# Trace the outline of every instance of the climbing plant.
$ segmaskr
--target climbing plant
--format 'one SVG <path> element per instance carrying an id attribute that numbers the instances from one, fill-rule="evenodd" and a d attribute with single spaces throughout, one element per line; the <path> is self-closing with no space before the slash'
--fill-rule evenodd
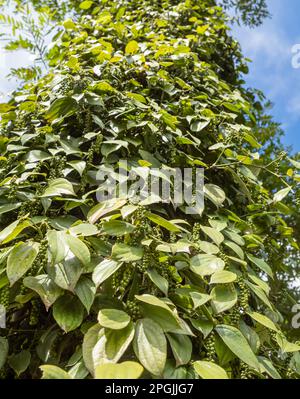
<path id="1" fill-rule="evenodd" d="M 0 301 L 6 312 L 6 328 L 0 330 L 0 364 L 2 378 L 201 378 L 261 379 L 298 378 L 300 371 L 299 345 L 290 339 L 285 326 L 288 322 L 279 311 L 275 288 L 284 260 L 278 263 L 274 251 L 284 256 L 291 249 L 299 255 L 299 238 L 288 224 L 296 210 L 290 205 L 297 194 L 300 164 L 285 152 L 270 154 L 270 141 L 277 131 L 264 114 L 259 95 L 243 88 L 241 74 L 248 70 L 238 45 L 231 37 L 223 9 L 211 0 L 168 0 L 155 2 L 147 0 L 87 1 L 78 4 L 77 17 L 64 20 L 47 55 L 50 71 L 35 83 L 28 83 L 15 93 L 9 102 L 0 104 L 1 121 L 0 198 Z M 117 172 L 125 159 L 127 170 L 142 174 L 146 170 L 203 169 L 205 205 L 190 215 L 185 203 L 178 207 L 157 201 L 135 201 L 125 196 L 99 201 L 99 191 L 108 189 L 98 178 L 99 169 Z"/>

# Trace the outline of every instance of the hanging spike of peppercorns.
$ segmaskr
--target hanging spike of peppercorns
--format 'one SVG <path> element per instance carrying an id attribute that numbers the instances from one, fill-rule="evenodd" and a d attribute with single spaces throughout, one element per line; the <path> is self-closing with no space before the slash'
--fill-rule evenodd
<path id="1" fill-rule="evenodd" d="M 231 325 L 236 327 L 238 324 L 241 316 L 240 311 L 238 306 L 234 306 L 231 311 L 229 315 L 229 320 Z"/>
<path id="2" fill-rule="evenodd" d="M 197 243 L 200 239 L 200 235 L 201 227 L 200 223 L 195 223 L 193 227 L 192 234 L 192 238 L 193 242 Z"/>
<path id="3" fill-rule="evenodd" d="M 215 356 L 215 337 L 214 332 L 211 332 L 205 341 L 206 355 L 208 361 L 212 362 L 214 360 Z"/>
<path id="4" fill-rule="evenodd" d="M 252 373 L 251 369 L 246 363 L 242 362 L 241 361 L 240 368 L 240 379 L 250 379 L 252 375 Z"/>
<path id="5" fill-rule="evenodd" d="M 3 307 L 7 309 L 9 305 L 9 302 L 10 290 L 8 285 L 7 285 L 1 289 L 0 292 L 0 303 Z"/>
<path id="6" fill-rule="evenodd" d="M 31 308 L 29 320 L 29 325 L 31 326 L 36 326 L 39 320 L 40 310 L 41 310 L 39 301 L 35 299 L 36 300 L 32 300 L 31 304 Z"/>
<path id="7" fill-rule="evenodd" d="M 129 299 L 126 303 L 126 309 L 130 316 L 132 317 L 133 321 L 135 321 L 140 318 L 142 317 L 140 310 L 140 309 L 136 300 L 130 301 Z"/>
<path id="8" fill-rule="evenodd" d="M 244 312 L 246 312 L 249 307 L 249 303 L 250 291 L 248 287 L 246 285 L 242 277 L 241 276 L 238 280 L 238 284 L 240 292 L 239 293 L 239 297 L 238 297 L 241 310 Z"/>

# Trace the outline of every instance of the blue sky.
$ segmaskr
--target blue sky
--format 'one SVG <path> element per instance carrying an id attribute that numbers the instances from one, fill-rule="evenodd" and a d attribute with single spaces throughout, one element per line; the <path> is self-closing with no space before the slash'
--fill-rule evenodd
<path id="1" fill-rule="evenodd" d="M 285 132 L 284 141 L 285 145 L 292 145 L 294 152 L 300 151 L 300 69 L 294 69 L 291 62 L 292 58 L 291 50 L 294 44 L 300 43 L 300 29 L 299 25 L 300 5 L 300 0 L 267 0 L 272 18 L 265 21 L 261 27 L 252 29 L 242 26 L 233 28 L 233 33 L 235 37 L 241 44 L 244 55 L 252 60 L 250 67 L 250 74 L 245 78 L 248 85 L 262 90 L 274 104 L 272 112 L 276 121 L 281 123 Z M 0 93 L 6 93 L 15 87 L 15 82 L 6 79 L 9 67 L 14 67 L 30 65 L 33 60 L 25 51 L 11 54 L 0 51 Z M 2 96 L 1 102 L 6 97 Z"/>
<path id="2" fill-rule="evenodd" d="M 254 29 L 234 26 L 233 31 L 234 36 L 241 44 L 244 55 L 252 60 L 250 67 L 250 74 L 245 78 L 248 85 L 262 90 L 266 95 L 274 104 L 272 112 L 276 121 L 282 123 L 282 128 L 286 132 L 283 140 L 286 145 L 292 145 L 294 153 L 300 151 L 300 68 L 295 70 L 292 66 L 292 48 L 295 44 L 300 43 L 300 26 L 299 22 L 300 10 L 300 0 L 267 0 L 272 19 L 265 20 L 264 25 Z"/>

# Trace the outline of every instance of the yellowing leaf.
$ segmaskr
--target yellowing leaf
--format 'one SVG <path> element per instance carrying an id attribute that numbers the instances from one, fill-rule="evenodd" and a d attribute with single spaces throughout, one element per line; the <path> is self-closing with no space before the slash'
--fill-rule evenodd
<path id="1" fill-rule="evenodd" d="M 7 265 L 7 276 L 9 280 L 11 285 L 12 285 L 17 281 L 29 270 L 33 263 L 38 253 L 38 247 L 36 243 L 32 243 L 28 242 L 28 243 L 19 242 L 12 250 L 8 256 Z"/>
<path id="2" fill-rule="evenodd" d="M 269 329 L 274 331 L 277 332 L 279 331 L 272 320 L 270 320 L 267 316 L 260 314 L 256 312 L 248 312 L 247 314 L 254 320 L 258 322 L 260 324 L 268 328 Z"/>
<path id="3" fill-rule="evenodd" d="M 139 48 L 139 47 L 138 43 L 134 40 L 131 41 L 127 44 L 125 49 L 125 53 L 129 55 L 130 54 L 134 54 L 138 52 Z"/>
<path id="4" fill-rule="evenodd" d="M 282 201 L 289 193 L 292 189 L 292 187 L 286 187 L 275 194 L 273 200 L 274 203 Z"/>
<path id="5" fill-rule="evenodd" d="M 81 8 L 79 9 L 85 10 L 89 9 L 92 6 L 93 2 L 93 1 L 86 0 L 82 2 L 81 2 L 79 6 Z"/>
<path id="6" fill-rule="evenodd" d="M 40 368 L 42 371 L 42 379 L 71 379 L 70 375 L 65 371 L 59 367 L 54 365 L 42 365 L 44 366 L 40 366 Z"/>
<path id="7" fill-rule="evenodd" d="M 76 28 L 76 24 L 70 19 L 68 19 L 64 21 L 63 24 L 64 28 L 68 30 L 74 30 Z"/>
<path id="8" fill-rule="evenodd" d="M 196 31 L 199 35 L 203 35 L 208 29 L 209 27 L 208 25 L 204 25 L 202 26 L 198 26 L 196 30 Z"/>
<path id="9" fill-rule="evenodd" d="M 163 371 L 165 366 L 167 354 L 167 343 L 166 338 L 161 327 L 157 323 L 150 319 L 146 318 L 137 321 L 136 330 L 134 341 L 134 350 L 138 359 L 142 364 L 148 371 L 156 376 L 162 376 Z"/>
<path id="10" fill-rule="evenodd" d="M 111 379 L 115 380 L 130 379 L 138 379 L 142 374 L 144 369 L 139 363 L 131 361 L 127 361 L 117 364 L 107 363 L 97 366 L 95 372 L 95 379 Z"/>
<path id="11" fill-rule="evenodd" d="M 130 316 L 126 313 L 123 311 L 115 309 L 103 309 L 99 311 L 98 316 L 98 321 L 100 325 L 106 328 L 117 330 L 125 328 L 129 323 L 130 321 Z"/>
<path id="12" fill-rule="evenodd" d="M 206 361 L 198 361 L 193 364 L 194 369 L 201 378 L 206 379 L 228 379 L 228 376 L 225 370 L 221 367 L 214 363 Z"/>

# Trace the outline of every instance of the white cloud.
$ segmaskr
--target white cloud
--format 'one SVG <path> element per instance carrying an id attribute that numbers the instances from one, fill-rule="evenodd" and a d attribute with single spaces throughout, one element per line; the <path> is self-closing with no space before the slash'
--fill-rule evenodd
<path id="1" fill-rule="evenodd" d="M 273 19 L 266 20 L 263 25 L 257 28 L 251 29 L 244 27 L 233 27 L 233 34 L 241 44 L 242 50 L 244 55 L 254 61 L 249 65 L 250 73 L 246 79 L 249 86 L 261 89 L 274 104 L 273 114 L 275 114 L 275 119 L 280 122 L 287 132 L 286 140 L 288 143 L 295 142 L 295 134 L 296 124 L 300 122 L 300 69 L 293 69 L 292 64 L 292 48 L 295 43 L 300 43 L 299 31 L 292 25 L 290 21 L 294 21 L 295 14 L 299 12 L 299 0 L 289 0 L 289 8 L 284 0 L 269 0 L 268 2 Z"/>

